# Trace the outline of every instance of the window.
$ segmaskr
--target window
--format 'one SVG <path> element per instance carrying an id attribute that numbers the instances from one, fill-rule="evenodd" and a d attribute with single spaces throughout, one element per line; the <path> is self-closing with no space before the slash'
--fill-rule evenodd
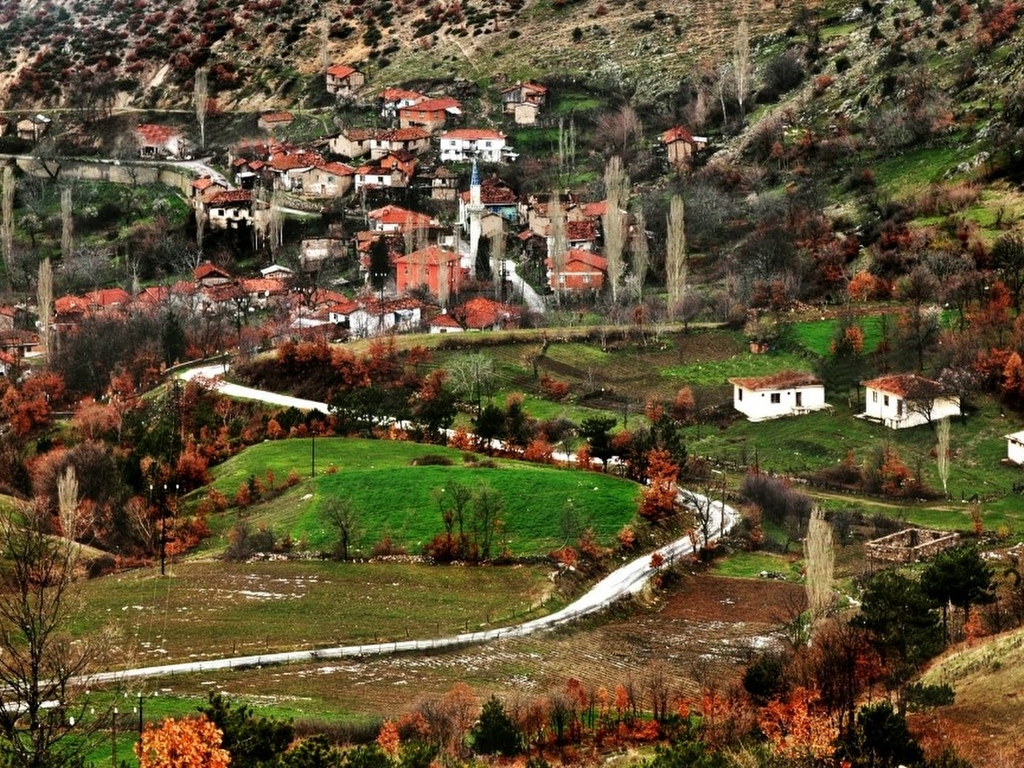
<path id="1" fill-rule="evenodd" d="M 798 391 L 795 394 L 795 404 L 797 408 L 802 407 L 802 392 Z"/>
<path id="2" fill-rule="evenodd" d="M 886 407 L 890 406 L 889 405 L 889 396 L 885 395 L 883 399 L 883 405 Z"/>
<path id="3" fill-rule="evenodd" d="M 873 389 L 871 393 L 872 397 L 872 402 L 877 403 L 878 401 L 878 392 L 874 390 Z"/>
<path id="4" fill-rule="evenodd" d="M 770 402 L 773 404 L 781 404 L 781 393 L 773 392 L 770 396 Z"/>
<path id="5" fill-rule="evenodd" d="M 742 402 L 743 398 L 743 389 L 738 387 L 737 388 L 737 400 Z"/>
<path id="6" fill-rule="evenodd" d="M 896 409 L 898 418 L 903 416 L 903 400 L 898 399 L 896 403 Z"/>

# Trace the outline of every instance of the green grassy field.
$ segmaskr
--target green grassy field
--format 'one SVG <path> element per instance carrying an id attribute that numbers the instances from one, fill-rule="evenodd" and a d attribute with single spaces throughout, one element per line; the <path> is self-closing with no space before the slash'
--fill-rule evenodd
<path id="1" fill-rule="evenodd" d="M 569 504 L 587 527 L 592 527 L 602 542 L 609 543 L 636 512 L 639 488 L 636 484 L 608 475 L 512 461 L 496 461 L 494 468 L 467 461 L 461 451 L 412 443 L 334 438 L 316 440 L 317 475 L 315 481 L 306 480 L 272 500 L 250 507 L 244 514 L 251 525 L 271 528 L 277 537 L 288 533 L 294 542 L 304 541 L 310 549 L 330 549 L 336 537 L 319 512 L 324 499 L 339 497 L 349 500 L 357 514 L 359 534 L 354 549 L 366 553 L 386 536 L 413 554 L 419 554 L 424 544 L 444 530 L 436 494 L 454 482 L 476 491 L 487 486 L 501 498 L 503 525 L 494 545 L 495 555 L 506 545 L 514 556 L 543 554 L 566 543 L 562 524 L 563 512 Z M 312 463 L 312 441 L 305 439 L 262 443 L 251 448 L 218 468 L 212 485 L 230 498 L 252 476 L 264 479 L 269 468 L 278 486 L 293 469 L 308 479 Z M 230 511 L 210 521 L 217 536 L 207 547 L 218 548 L 225 544 L 224 533 L 234 522 L 238 512 Z M 412 466 L 412 460 L 429 454 L 449 457 L 452 466 Z"/>

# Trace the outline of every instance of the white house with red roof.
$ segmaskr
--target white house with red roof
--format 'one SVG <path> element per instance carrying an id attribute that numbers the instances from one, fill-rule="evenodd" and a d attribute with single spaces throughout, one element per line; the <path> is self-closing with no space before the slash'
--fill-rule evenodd
<path id="1" fill-rule="evenodd" d="M 254 197 L 252 192 L 248 190 L 229 190 L 222 192 L 216 193 L 204 201 L 209 227 L 216 229 L 234 229 L 251 224 L 254 217 Z"/>
<path id="2" fill-rule="evenodd" d="M 317 156 L 313 160 L 312 166 L 301 169 L 289 174 L 292 184 L 293 190 L 307 196 L 326 197 L 339 197 L 344 195 L 352 189 L 357 169 L 343 163 L 335 161 L 328 162 Z"/>
<path id="3" fill-rule="evenodd" d="M 208 176 L 203 176 L 191 182 L 190 187 L 190 199 L 191 203 L 194 208 L 200 205 L 210 197 L 220 192 L 228 191 L 228 187 L 222 182 L 215 180 Z"/>
<path id="4" fill-rule="evenodd" d="M 515 153 L 506 146 L 506 136 L 499 131 L 483 128 L 463 128 L 446 132 L 439 137 L 441 162 L 464 162 L 474 158 L 484 162 L 498 163 L 515 158 Z"/>
<path id="5" fill-rule="evenodd" d="M 430 334 L 463 333 L 466 330 L 450 315 L 445 312 L 442 312 L 429 321 L 428 328 Z"/>
<path id="6" fill-rule="evenodd" d="M 733 404 L 735 409 L 743 414 L 752 422 L 804 414 L 829 408 L 825 398 L 823 381 L 810 373 L 786 370 L 765 376 L 732 378 L 728 380 L 733 387 Z"/>
<path id="7" fill-rule="evenodd" d="M 380 232 L 403 232 L 411 230 L 426 229 L 437 224 L 429 215 L 410 210 L 394 205 L 387 205 L 367 212 L 367 218 L 373 231 Z"/>
<path id="8" fill-rule="evenodd" d="M 140 156 L 149 158 L 158 157 L 180 158 L 184 156 L 186 149 L 185 137 L 180 129 L 169 126 L 154 124 L 138 124 L 134 133 Z"/>
<path id="9" fill-rule="evenodd" d="M 336 64 L 327 68 L 325 75 L 325 81 L 327 92 L 334 95 L 350 95 L 365 84 L 365 75 L 350 65 Z"/>
<path id="10" fill-rule="evenodd" d="M 371 137 L 369 150 L 371 159 L 379 159 L 391 153 L 407 152 L 413 154 L 429 149 L 430 145 L 431 134 L 423 128 L 417 127 L 409 127 L 377 132 Z"/>
<path id="11" fill-rule="evenodd" d="M 351 159 L 367 154 L 374 139 L 378 132 L 374 129 L 362 127 L 350 127 L 344 129 L 336 136 L 329 139 L 328 148 L 332 154 Z"/>
<path id="12" fill-rule="evenodd" d="M 1007 443 L 1007 459 L 1012 462 L 1018 465 L 1024 465 L 1024 431 L 1018 431 L 1005 436 Z"/>
<path id="13" fill-rule="evenodd" d="M 862 382 L 865 387 L 865 411 L 859 417 L 879 422 L 892 429 L 899 429 L 917 426 L 960 414 L 960 398 L 947 393 L 939 382 L 911 374 L 893 374 Z"/>

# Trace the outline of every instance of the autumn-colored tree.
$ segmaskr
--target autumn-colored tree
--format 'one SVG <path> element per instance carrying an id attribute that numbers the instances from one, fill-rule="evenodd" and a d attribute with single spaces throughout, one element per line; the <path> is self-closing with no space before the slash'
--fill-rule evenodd
<path id="1" fill-rule="evenodd" d="M 668 451 L 663 449 L 655 449 L 648 454 L 647 469 L 648 485 L 644 488 L 639 510 L 640 515 L 651 522 L 657 524 L 672 518 L 679 511 L 678 490 L 678 466 L 672 459 Z"/>
<path id="2" fill-rule="evenodd" d="M 821 759 L 831 754 L 833 743 L 838 735 L 838 730 L 818 706 L 817 693 L 801 687 L 794 689 L 787 698 L 773 700 L 760 711 L 759 722 L 760 728 L 778 755 L 790 759 L 809 758 L 813 760 Z"/>
<path id="3" fill-rule="evenodd" d="M 380 728 L 376 742 L 386 756 L 394 760 L 398 756 L 401 746 L 401 740 L 398 727 L 394 720 L 387 719 Z"/>
<path id="4" fill-rule="evenodd" d="M 673 419 L 682 424 L 691 423 L 695 417 L 696 405 L 696 401 L 691 387 L 683 387 L 678 391 L 672 404 L 671 415 Z"/>
<path id="5" fill-rule="evenodd" d="M 851 300 L 858 302 L 866 302 L 882 298 L 889 293 L 888 285 L 883 281 L 867 271 L 859 271 L 852 277 L 847 287 L 847 292 Z"/>
<path id="6" fill-rule="evenodd" d="M 202 713 L 200 716 L 179 719 L 167 718 L 159 725 L 150 725 L 144 730 L 140 740 L 134 747 L 141 768 L 226 768 L 231 760 L 229 753 L 221 747 L 223 733 Z"/>

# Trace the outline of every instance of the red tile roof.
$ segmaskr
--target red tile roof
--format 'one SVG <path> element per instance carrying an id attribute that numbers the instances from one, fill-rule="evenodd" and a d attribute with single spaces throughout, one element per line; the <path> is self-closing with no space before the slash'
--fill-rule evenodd
<path id="1" fill-rule="evenodd" d="M 260 120 L 264 123 L 272 123 L 276 124 L 285 123 L 290 123 L 294 121 L 294 115 L 289 112 L 274 112 L 261 115 Z"/>
<path id="2" fill-rule="evenodd" d="M 338 78 L 344 78 L 354 74 L 357 70 L 351 66 L 338 64 L 329 67 L 326 71 L 327 74 Z"/>
<path id="3" fill-rule="evenodd" d="M 191 183 L 191 187 L 199 191 L 204 191 L 210 187 L 215 185 L 223 187 L 224 185 L 207 176 L 196 179 Z"/>
<path id="4" fill-rule="evenodd" d="M 393 205 L 387 205 L 380 208 L 367 212 L 367 218 L 385 225 L 396 225 L 402 228 L 409 226 L 413 228 L 422 228 L 430 226 L 432 220 L 429 215 L 409 210 Z"/>
<path id="5" fill-rule="evenodd" d="M 785 370 L 768 375 L 756 377 L 738 377 L 728 379 L 729 383 L 739 386 L 744 389 L 756 391 L 785 389 L 810 386 L 822 386 L 823 382 L 812 373 L 789 370 Z"/>
<path id="6" fill-rule="evenodd" d="M 433 327 L 446 327 L 462 329 L 462 327 L 451 315 L 445 314 L 440 314 L 433 319 L 429 324 Z"/>
<path id="7" fill-rule="evenodd" d="M 208 277 L 214 277 L 231 278 L 230 274 L 224 270 L 218 267 L 211 262 L 207 261 L 197 266 L 194 270 L 193 276 L 195 280 L 201 280 Z"/>
<path id="8" fill-rule="evenodd" d="M 434 246 L 428 246 L 395 259 L 396 264 L 414 263 L 420 265 L 432 265 L 449 264 L 460 261 L 460 254 Z"/>
<path id="9" fill-rule="evenodd" d="M 451 110 L 461 111 L 461 104 L 455 99 L 451 97 L 443 97 L 439 98 L 426 100 L 409 107 L 404 108 L 400 111 L 435 112 Z"/>
<path id="10" fill-rule="evenodd" d="M 379 95 L 382 100 L 386 102 L 398 102 L 404 100 L 411 100 L 413 99 L 422 100 L 426 99 L 426 96 L 416 91 L 408 90 L 394 87 L 390 87 L 384 89 Z"/>
<path id="11" fill-rule="evenodd" d="M 136 132 L 147 145 L 164 145 L 174 138 L 180 138 L 182 134 L 181 130 L 168 126 L 153 124 L 139 124 L 136 128 Z"/>
<path id="12" fill-rule="evenodd" d="M 118 288 L 110 288 L 93 291 L 85 294 L 84 298 L 90 303 L 104 307 L 126 305 L 131 302 L 131 296 L 125 290 Z"/>
<path id="13" fill-rule="evenodd" d="M 493 129 L 479 128 L 462 128 L 449 131 L 441 135 L 439 139 L 476 141 L 481 140 L 503 140 L 506 135 Z"/>
<path id="14" fill-rule="evenodd" d="M 597 231 L 595 223 L 590 220 L 583 220 L 581 221 L 569 221 L 565 223 L 565 233 L 567 241 L 592 241 L 596 239 L 597 235 Z"/>
<path id="15" fill-rule="evenodd" d="M 684 141 L 691 144 L 696 144 L 694 137 L 690 131 L 681 126 L 677 126 L 668 130 L 662 134 L 661 139 L 663 143 L 668 144 L 678 141 Z"/>
<path id="16" fill-rule="evenodd" d="M 227 190 L 216 194 L 212 196 L 207 200 L 207 204 L 212 205 L 229 205 L 239 203 L 251 203 L 253 199 L 253 195 L 251 191 L 243 190 Z"/>
<path id="17" fill-rule="evenodd" d="M 902 397 L 913 396 L 936 396 L 942 393 L 942 387 L 939 382 L 921 377 L 914 374 L 892 374 L 861 382 L 867 388 Z"/>

